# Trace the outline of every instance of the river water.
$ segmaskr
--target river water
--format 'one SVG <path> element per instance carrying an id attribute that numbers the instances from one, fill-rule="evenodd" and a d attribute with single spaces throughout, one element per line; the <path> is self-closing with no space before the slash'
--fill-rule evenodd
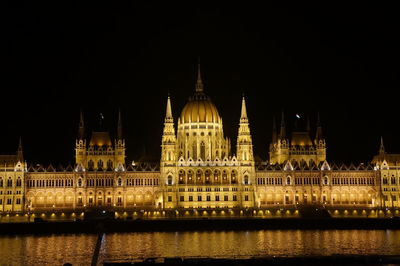
<path id="1" fill-rule="evenodd" d="M 400 255 L 400 230 L 259 230 L 257 231 L 215 231 L 181 232 L 127 233 L 113 233 L 104 235 L 100 252 L 99 261 L 132 261 L 136 259 L 151 257 L 209 257 L 220 258 L 245 257 L 288 256 L 341 255 L 357 254 L 370 255 Z M 97 235 L 83 234 L 70 234 L 68 235 L 47 235 L 37 236 L 29 235 L 7 236 L 0 236 L 0 265 L 61 265 L 67 262 L 77 265 L 90 265 Z"/>

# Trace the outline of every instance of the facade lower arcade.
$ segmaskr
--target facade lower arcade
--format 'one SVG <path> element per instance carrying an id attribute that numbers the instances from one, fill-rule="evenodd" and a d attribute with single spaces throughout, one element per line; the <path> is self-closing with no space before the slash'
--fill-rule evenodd
<path id="1" fill-rule="evenodd" d="M 309 122 L 306 129 L 288 133 L 282 116 L 279 131 L 274 121 L 272 139 L 269 148 L 269 161 L 261 162 L 255 160 L 245 97 L 242 101 L 236 149 L 236 153 L 232 153 L 232 141 L 224 134 L 222 120 L 215 105 L 205 93 L 199 67 L 195 91 L 181 112 L 175 127 L 170 100 L 168 96 L 161 145 L 160 163 L 146 163 L 126 164 L 125 141 L 123 137 L 121 115 L 119 115 L 116 138 L 112 140 L 108 131 L 100 130 L 91 132 L 89 139 L 86 134 L 83 114 L 81 114 L 76 145 L 75 165 L 59 167 L 36 165 L 29 166 L 24 159 L 21 140 L 16 155 L 0 155 L 0 213 L 16 213 L 50 211 L 82 211 L 98 208 L 114 210 L 190 210 L 209 209 L 214 210 L 241 209 L 295 208 L 299 206 L 314 205 L 330 208 L 349 208 L 376 209 L 400 207 L 400 155 L 386 153 L 382 140 L 379 152 L 368 165 L 337 165 L 326 160 L 326 146 L 319 117 L 315 134 L 311 133 Z"/>

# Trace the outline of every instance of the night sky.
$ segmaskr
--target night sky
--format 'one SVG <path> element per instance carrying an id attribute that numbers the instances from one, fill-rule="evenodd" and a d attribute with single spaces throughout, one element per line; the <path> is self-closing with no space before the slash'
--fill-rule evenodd
<path id="1" fill-rule="evenodd" d="M 26 156 L 29 163 L 55 164 L 73 162 L 80 107 L 84 112 L 88 134 L 98 126 L 99 113 L 104 114 L 106 127 L 115 135 L 118 109 L 122 111 L 127 150 L 127 160 L 138 159 L 144 154 L 149 158 L 159 158 L 162 129 L 167 96 L 170 92 L 175 123 L 188 97 L 194 93 L 197 67 L 197 56 L 201 58 L 202 74 L 206 92 L 216 105 L 223 119 L 225 132 L 235 147 L 239 120 L 242 93 L 246 98 L 255 154 L 267 160 L 273 116 L 280 117 L 281 110 L 285 111 L 289 133 L 297 113 L 302 117 L 310 116 L 313 134 L 316 121 L 316 113 L 320 113 L 328 148 L 328 160 L 338 162 L 368 162 L 378 150 L 381 134 L 388 152 L 400 152 L 400 141 L 397 129 L 399 121 L 399 98 L 395 94 L 399 89 L 400 57 L 399 27 L 400 21 L 397 9 L 393 7 L 361 6 L 322 7 L 302 6 L 283 8 L 261 5 L 206 5 L 200 1 L 197 5 L 137 5 L 98 8 L 55 4 L 13 6 L 11 0 L 7 8 L 3 9 L 2 58 L 0 109 L 1 113 L 0 154 L 14 153 L 21 135 Z"/>

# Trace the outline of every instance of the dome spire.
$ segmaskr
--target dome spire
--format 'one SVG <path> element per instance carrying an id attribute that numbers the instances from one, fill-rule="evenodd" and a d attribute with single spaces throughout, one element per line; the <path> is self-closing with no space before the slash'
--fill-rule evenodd
<path id="1" fill-rule="evenodd" d="M 198 57 L 198 66 L 197 77 L 196 88 L 196 92 L 204 92 L 204 89 L 201 77 L 200 62 L 200 57 Z"/>

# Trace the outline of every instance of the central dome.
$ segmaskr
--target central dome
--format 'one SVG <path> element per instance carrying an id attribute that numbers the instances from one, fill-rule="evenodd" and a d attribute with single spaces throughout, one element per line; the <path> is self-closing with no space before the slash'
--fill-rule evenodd
<path id="1" fill-rule="evenodd" d="M 203 93 L 196 92 L 195 95 L 190 98 L 188 102 L 183 109 L 180 118 L 180 123 L 194 123 L 198 122 L 203 123 L 219 123 L 221 119 L 218 113 L 217 109 L 208 96 Z"/>
<path id="2" fill-rule="evenodd" d="M 195 94 L 191 97 L 190 97 L 188 102 L 183 109 L 180 118 L 180 123 L 220 123 L 221 119 L 218 113 L 217 109 L 208 96 L 204 94 L 204 89 L 201 77 L 200 70 L 200 65 L 199 63 L 198 68 L 196 87 Z"/>

